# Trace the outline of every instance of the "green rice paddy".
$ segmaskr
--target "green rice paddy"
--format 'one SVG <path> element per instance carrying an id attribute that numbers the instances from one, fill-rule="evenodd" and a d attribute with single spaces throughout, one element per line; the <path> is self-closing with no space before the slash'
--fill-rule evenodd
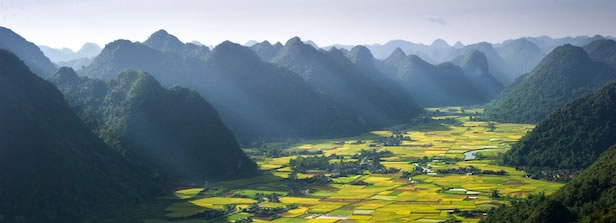
<path id="1" fill-rule="evenodd" d="M 453 214 L 453 210 L 487 210 L 508 203 L 510 199 L 537 193 L 549 194 L 557 190 L 562 184 L 529 179 L 525 174 L 510 167 L 496 165 L 493 159 L 509 149 L 511 145 L 532 129 L 534 125 L 475 121 L 470 121 L 470 114 L 482 113 L 481 109 L 466 109 L 464 114 L 459 106 L 446 108 L 430 108 L 425 110 L 432 113 L 431 119 L 418 124 L 405 126 L 404 136 L 409 136 L 412 141 L 404 141 L 398 146 L 384 146 L 374 140 L 393 135 L 391 130 L 374 131 L 360 136 L 338 139 L 307 140 L 266 144 L 264 148 L 244 148 L 248 153 L 274 148 L 289 152 L 313 152 L 322 151 L 325 156 L 334 154 L 349 157 L 367 149 L 391 151 L 394 155 L 386 158 L 381 162 L 384 166 L 409 171 L 415 168 L 412 162 L 426 157 L 430 160 L 428 164 L 434 171 L 472 166 L 482 170 L 505 171 L 507 175 L 425 174 L 414 176 L 410 179 L 401 177 L 402 173 L 384 174 L 374 174 L 370 173 L 333 178 L 333 182 L 325 185 L 310 185 L 310 195 L 304 197 L 288 196 L 289 173 L 289 161 L 298 155 L 273 158 L 266 155 L 252 155 L 254 159 L 265 173 L 257 177 L 231 181 L 209 183 L 206 188 L 191 188 L 177 191 L 175 195 L 177 199 L 166 208 L 165 217 L 187 217 L 208 210 L 222 210 L 226 204 L 234 204 L 241 209 L 258 201 L 248 198 L 259 194 L 280 194 L 280 202 L 267 202 L 258 204 L 262 207 L 273 208 L 294 204 L 298 207 L 281 214 L 279 219 L 267 220 L 253 217 L 254 222 L 439 222 L 453 218 L 466 222 L 478 222 L 480 217 L 465 218 Z M 238 212 L 222 219 L 216 219 L 209 222 L 231 222 L 251 215 L 247 213 Z M 473 150 L 482 150 L 477 153 L 478 160 L 464 161 L 464 153 Z M 298 179 L 308 178 L 317 173 L 297 174 Z M 490 196 L 494 190 L 498 190 L 501 199 Z M 224 192 L 214 194 L 205 191 L 216 191 L 222 188 Z M 361 180 L 367 185 L 351 185 Z M 443 162 L 448 159 L 457 159 L 457 162 Z M 151 222 L 177 222 L 160 220 Z M 180 222 L 206 222 L 189 220 Z"/>

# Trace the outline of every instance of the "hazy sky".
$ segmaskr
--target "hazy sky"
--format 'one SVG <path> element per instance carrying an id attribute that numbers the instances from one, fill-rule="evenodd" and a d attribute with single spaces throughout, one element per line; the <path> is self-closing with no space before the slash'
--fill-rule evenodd
<path id="1" fill-rule="evenodd" d="M 506 39 L 528 36 L 550 35 L 555 37 L 599 34 L 616 36 L 616 0 L 372 0 L 148 0 L 0 0 L 0 26 L 8 27 L 36 44 L 57 47 L 79 48 L 84 42 L 95 42 L 102 46 L 110 41 L 121 38 L 136 41 L 143 41 L 153 32 L 159 29 L 165 29 L 185 42 L 196 40 L 209 45 L 214 45 L 226 40 L 244 44 L 248 40 L 285 41 L 291 37 L 298 36 L 305 40 L 312 40 L 322 46 L 335 43 L 358 44 L 383 43 L 392 39 L 401 39 L 430 44 L 435 38 L 442 38 L 451 44 L 459 40 L 465 43 L 473 43 L 479 41 L 499 42 Z"/>

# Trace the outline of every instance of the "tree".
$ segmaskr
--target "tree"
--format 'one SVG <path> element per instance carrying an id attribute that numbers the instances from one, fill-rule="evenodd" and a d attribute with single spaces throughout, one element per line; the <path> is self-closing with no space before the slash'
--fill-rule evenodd
<path id="1" fill-rule="evenodd" d="M 232 213 L 236 211 L 237 209 L 236 205 L 234 204 L 227 204 L 225 205 L 224 205 L 223 209 L 225 213 Z"/>
<path id="2" fill-rule="evenodd" d="M 292 170 L 288 177 L 288 179 L 292 180 L 296 180 L 297 178 L 297 172 L 294 170 Z"/>
<path id="3" fill-rule="evenodd" d="M 493 189 L 495 190 L 492 190 L 490 197 L 491 198 L 500 198 L 501 196 L 499 193 L 498 189 Z"/>

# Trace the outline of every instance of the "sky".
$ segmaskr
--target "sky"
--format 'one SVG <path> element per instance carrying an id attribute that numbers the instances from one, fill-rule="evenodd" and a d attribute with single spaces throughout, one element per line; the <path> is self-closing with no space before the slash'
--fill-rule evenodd
<path id="1" fill-rule="evenodd" d="M 33 43 L 59 48 L 67 47 L 77 50 L 84 42 L 93 42 L 102 46 L 116 39 L 126 39 L 134 41 L 144 41 L 152 33 L 162 28 L 185 42 L 198 41 L 208 45 L 215 45 L 225 40 L 242 44 L 249 40 L 283 42 L 297 35 L 304 40 L 312 40 L 321 46 L 336 44 L 363 44 L 384 43 L 390 40 L 399 39 L 428 44 L 438 38 L 443 39 L 450 44 L 460 41 L 466 44 L 484 41 L 496 43 L 512 38 L 547 35 L 557 37 L 600 34 L 616 36 L 616 0 L 371 0 L 145 0 L 0 0 L 0 25 L 11 29 Z"/>

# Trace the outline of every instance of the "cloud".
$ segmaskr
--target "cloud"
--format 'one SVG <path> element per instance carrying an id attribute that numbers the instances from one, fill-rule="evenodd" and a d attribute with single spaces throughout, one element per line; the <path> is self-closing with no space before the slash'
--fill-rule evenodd
<path id="1" fill-rule="evenodd" d="M 448 23 L 444 20 L 442 18 L 434 17 L 428 17 L 427 19 L 429 22 L 441 25 L 447 25 Z"/>

